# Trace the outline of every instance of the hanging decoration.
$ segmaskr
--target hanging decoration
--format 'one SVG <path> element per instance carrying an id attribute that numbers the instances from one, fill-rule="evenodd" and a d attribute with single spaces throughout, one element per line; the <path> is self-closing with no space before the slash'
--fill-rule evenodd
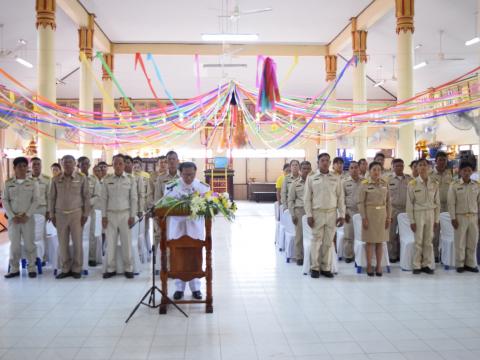
<path id="1" fill-rule="evenodd" d="M 280 101 L 280 95 L 276 75 L 276 65 L 274 61 L 268 56 L 263 63 L 263 69 L 261 77 L 257 103 L 257 111 L 263 113 L 270 110 L 275 110 L 275 105 L 276 101 Z"/>

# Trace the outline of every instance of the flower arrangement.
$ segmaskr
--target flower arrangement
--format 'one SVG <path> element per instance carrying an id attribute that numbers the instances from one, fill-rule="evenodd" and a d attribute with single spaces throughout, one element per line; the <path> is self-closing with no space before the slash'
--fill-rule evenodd
<path id="1" fill-rule="evenodd" d="M 169 197 L 165 197 L 160 200 L 156 206 L 156 208 L 168 208 L 167 215 L 169 210 L 170 211 L 174 209 L 190 212 L 190 218 L 194 219 L 200 217 L 213 218 L 215 215 L 220 214 L 224 216 L 228 221 L 233 221 L 237 207 L 235 203 L 229 199 L 229 195 L 227 192 L 219 194 L 220 193 L 209 191 L 202 195 L 197 192 L 195 192 L 189 195 L 185 195 L 180 198 Z"/>

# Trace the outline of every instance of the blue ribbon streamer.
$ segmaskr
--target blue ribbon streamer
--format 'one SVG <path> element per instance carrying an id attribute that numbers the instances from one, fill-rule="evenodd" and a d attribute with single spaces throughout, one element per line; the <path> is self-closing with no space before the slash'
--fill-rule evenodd
<path id="1" fill-rule="evenodd" d="M 172 96 L 168 90 L 161 74 L 156 62 L 151 53 L 148 53 L 146 59 L 152 63 L 156 76 L 162 87 L 165 93 L 169 99 L 170 101 L 174 106 L 177 111 L 181 111 L 180 110 L 177 104 Z"/>

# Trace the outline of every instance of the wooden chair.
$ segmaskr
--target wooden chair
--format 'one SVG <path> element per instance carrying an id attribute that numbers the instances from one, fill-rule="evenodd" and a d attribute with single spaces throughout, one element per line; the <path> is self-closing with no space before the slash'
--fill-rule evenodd
<path id="1" fill-rule="evenodd" d="M 177 304 L 191 304 L 204 303 L 206 307 L 206 313 L 213 313 L 212 280 L 212 263 L 211 250 L 212 246 L 211 229 L 211 218 L 205 218 L 205 240 L 194 239 L 186 235 L 180 237 L 179 239 L 167 240 L 167 218 L 170 216 L 189 216 L 190 214 L 186 211 L 174 209 L 170 210 L 166 208 L 160 208 L 155 210 L 156 217 L 161 230 L 160 250 L 161 254 L 160 258 L 161 268 L 160 275 L 162 292 L 168 295 L 168 278 L 180 279 L 186 282 L 198 278 L 206 277 L 206 300 L 183 300 L 173 301 Z M 166 298 L 162 298 L 159 310 L 160 314 L 166 314 L 168 302 Z M 205 269 L 203 269 L 203 248 L 205 248 Z M 169 262 L 167 259 L 167 254 L 169 254 Z"/>

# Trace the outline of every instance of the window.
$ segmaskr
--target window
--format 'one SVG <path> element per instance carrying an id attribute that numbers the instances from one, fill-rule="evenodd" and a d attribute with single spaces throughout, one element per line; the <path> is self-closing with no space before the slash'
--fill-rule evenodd
<path id="1" fill-rule="evenodd" d="M 232 149 L 232 157 L 235 158 L 305 158 L 305 150 L 301 149 Z"/>

